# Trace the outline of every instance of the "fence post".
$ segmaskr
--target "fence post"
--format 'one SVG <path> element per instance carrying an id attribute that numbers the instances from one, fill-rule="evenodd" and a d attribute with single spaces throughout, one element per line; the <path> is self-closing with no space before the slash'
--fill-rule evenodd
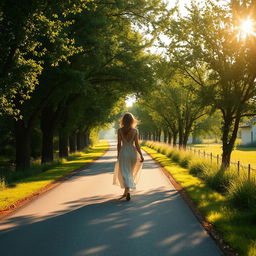
<path id="1" fill-rule="evenodd" d="M 238 176 L 240 173 L 240 161 L 238 161 L 237 164 L 238 172 Z"/>
<path id="2" fill-rule="evenodd" d="M 219 163 L 219 155 L 217 155 L 217 166 Z"/>
<path id="3" fill-rule="evenodd" d="M 248 180 L 250 180 L 250 178 L 251 166 L 252 165 L 248 164 Z"/>
<path id="4" fill-rule="evenodd" d="M 210 154 L 211 162 L 212 162 L 213 153 L 212 155 L 212 153 Z"/>

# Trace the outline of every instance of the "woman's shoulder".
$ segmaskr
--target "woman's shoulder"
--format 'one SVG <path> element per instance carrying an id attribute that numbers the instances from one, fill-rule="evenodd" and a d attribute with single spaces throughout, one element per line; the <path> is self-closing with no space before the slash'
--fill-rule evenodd
<path id="1" fill-rule="evenodd" d="M 133 132 L 136 133 L 138 133 L 138 129 L 137 128 L 133 128 Z"/>

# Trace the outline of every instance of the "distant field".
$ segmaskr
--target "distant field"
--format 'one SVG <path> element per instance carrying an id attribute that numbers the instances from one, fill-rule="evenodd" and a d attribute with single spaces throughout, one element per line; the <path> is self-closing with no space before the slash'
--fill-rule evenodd
<path id="1" fill-rule="evenodd" d="M 255 169 L 256 169 L 256 148 L 238 148 L 240 149 L 235 149 L 232 153 L 231 157 L 231 161 L 234 162 L 240 161 L 242 163 L 240 164 L 246 165 L 251 164 L 251 167 Z M 191 146 L 198 150 L 208 152 L 206 153 L 211 153 L 216 156 L 216 155 L 220 155 L 221 157 L 222 151 L 221 144 L 195 144 Z"/>

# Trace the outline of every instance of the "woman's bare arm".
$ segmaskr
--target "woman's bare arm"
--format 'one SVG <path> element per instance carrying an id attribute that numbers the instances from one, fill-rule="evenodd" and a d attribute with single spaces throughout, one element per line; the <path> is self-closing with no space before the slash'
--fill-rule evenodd
<path id="1" fill-rule="evenodd" d="M 141 162 L 145 161 L 144 160 L 141 150 L 138 140 L 139 136 L 138 131 L 136 128 L 135 142 L 135 146 L 137 150 L 140 155 L 141 159 Z"/>
<path id="2" fill-rule="evenodd" d="M 118 137 L 117 150 L 117 158 L 119 158 L 119 156 L 121 145 L 121 138 L 120 129 L 118 129 L 117 133 Z"/>

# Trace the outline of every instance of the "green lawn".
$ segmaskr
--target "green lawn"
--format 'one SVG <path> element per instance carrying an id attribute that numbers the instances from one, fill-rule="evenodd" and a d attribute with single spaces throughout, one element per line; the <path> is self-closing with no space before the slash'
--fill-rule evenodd
<path id="1" fill-rule="evenodd" d="M 241 163 L 242 164 L 248 166 L 246 165 L 251 164 L 251 167 L 255 169 L 256 169 L 256 148 L 238 148 L 240 149 L 235 149 L 232 153 L 231 157 L 231 161 L 234 162 L 240 161 Z M 220 144 L 195 144 L 191 147 L 203 152 L 204 151 L 208 153 L 211 153 L 216 156 L 217 155 L 221 156 L 222 152 L 222 145 Z"/>
<path id="2" fill-rule="evenodd" d="M 239 255 L 256 256 L 256 228 L 255 224 L 256 222 L 255 211 L 240 211 L 236 210 L 229 205 L 227 198 L 208 187 L 202 180 L 190 174 L 188 169 L 181 167 L 166 156 L 148 147 L 144 146 L 142 148 L 152 156 L 156 160 L 162 164 L 173 176 L 178 183 L 183 187 L 196 204 L 201 212 L 205 217 L 206 220 L 214 225 L 217 230 L 221 233 L 226 242 L 227 242 L 235 249 L 239 252 Z"/>
<path id="3" fill-rule="evenodd" d="M 69 158 L 69 160 L 65 161 L 51 169 L 48 170 L 12 183 L 11 187 L 2 189 L 0 192 L 0 210 L 6 209 L 6 208 L 19 200 L 23 199 L 25 197 L 29 196 L 38 191 L 47 185 L 62 177 L 64 175 L 92 161 L 96 158 L 102 155 L 107 150 L 109 146 L 105 140 L 92 147 L 83 152 L 76 153 Z"/>

